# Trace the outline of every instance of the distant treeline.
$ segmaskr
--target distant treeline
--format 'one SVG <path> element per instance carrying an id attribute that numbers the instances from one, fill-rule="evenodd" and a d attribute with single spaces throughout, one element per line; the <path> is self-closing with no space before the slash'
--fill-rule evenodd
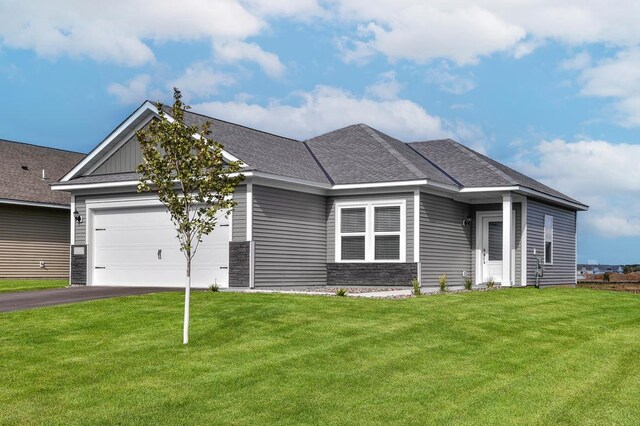
<path id="1" fill-rule="evenodd" d="M 630 265 L 624 265 L 623 268 L 625 274 L 635 272 L 640 272 L 640 264 L 632 264 Z"/>

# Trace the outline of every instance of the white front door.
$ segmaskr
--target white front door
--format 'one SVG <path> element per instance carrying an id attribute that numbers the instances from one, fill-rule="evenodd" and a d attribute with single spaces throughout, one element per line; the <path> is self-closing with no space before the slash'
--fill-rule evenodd
<path id="1" fill-rule="evenodd" d="M 93 285 L 128 286 L 154 286 L 183 287 L 185 279 L 186 261 L 180 249 L 173 223 L 164 207 L 133 207 L 95 210 L 93 218 L 93 281 Z M 192 287 L 205 288 L 214 283 L 225 288 L 228 284 L 228 271 L 229 221 L 222 214 L 215 229 L 210 235 L 203 237 L 192 263 Z"/>
<path id="2" fill-rule="evenodd" d="M 498 283 L 502 282 L 503 266 L 503 222 L 501 216 L 484 216 L 482 219 L 482 241 L 481 245 L 482 275 L 482 280 L 485 282 L 492 280 Z"/>

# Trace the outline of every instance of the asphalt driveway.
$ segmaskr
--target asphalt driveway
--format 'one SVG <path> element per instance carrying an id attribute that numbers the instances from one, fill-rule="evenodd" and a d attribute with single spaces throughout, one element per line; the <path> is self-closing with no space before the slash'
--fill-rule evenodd
<path id="1" fill-rule="evenodd" d="M 92 286 L 88 287 L 73 287 L 57 289 L 34 291 L 29 291 L 0 294 L 0 312 L 5 312 L 22 310 L 41 307 L 66 304 L 108 298 L 137 295 L 152 293 L 171 291 L 180 291 L 180 289 L 163 288 L 155 287 L 105 287 Z"/>

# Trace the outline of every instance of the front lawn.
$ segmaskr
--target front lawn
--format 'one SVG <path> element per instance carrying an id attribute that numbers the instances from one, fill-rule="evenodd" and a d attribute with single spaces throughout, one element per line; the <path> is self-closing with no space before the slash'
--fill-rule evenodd
<path id="1" fill-rule="evenodd" d="M 376 300 L 331 297 L 197 292 L 193 295 L 191 345 L 181 345 L 182 295 L 169 293 L 105 300 L 0 315 L 0 423 L 207 424 L 506 424 L 538 423 L 589 424 L 636 424 L 640 422 L 640 297 L 632 294 L 573 289 L 518 289 L 441 295 L 401 300 Z"/>
<path id="2" fill-rule="evenodd" d="M 0 293 L 23 291 L 48 289 L 59 288 L 63 288 L 69 285 L 69 279 L 0 279 Z"/>

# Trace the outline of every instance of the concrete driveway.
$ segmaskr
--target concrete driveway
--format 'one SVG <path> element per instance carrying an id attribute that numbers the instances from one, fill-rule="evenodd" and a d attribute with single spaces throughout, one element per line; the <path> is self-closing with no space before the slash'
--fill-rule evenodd
<path id="1" fill-rule="evenodd" d="M 105 287 L 91 286 L 89 287 L 75 287 L 47 290 L 17 292 L 0 294 L 0 312 L 5 312 L 22 310 L 47 306 L 59 305 L 100 299 L 172 291 L 180 291 L 180 289 L 148 287 Z"/>

